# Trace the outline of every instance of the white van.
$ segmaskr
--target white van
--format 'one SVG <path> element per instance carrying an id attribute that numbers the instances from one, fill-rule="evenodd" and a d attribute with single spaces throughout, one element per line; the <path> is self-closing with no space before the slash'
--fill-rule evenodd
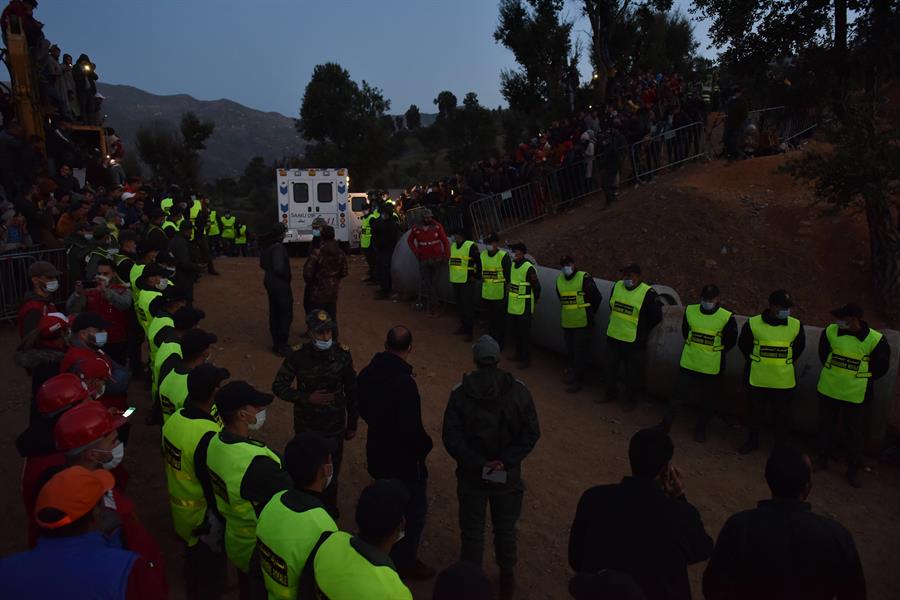
<path id="1" fill-rule="evenodd" d="M 276 171 L 278 212 L 280 220 L 287 228 L 285 243 L 308 242 L 312 241 L 313 221 L 317 218 L 321 218 L 335 229 L 335 238 L 340 243 L 353 246 L 358 246 L 361 212 L 357 212 L 351 203 L 360 204 L 356 197 L 364 194 L 350 194 L 349 189 L 350 179 L 348 169 L 279 169 Z"/>

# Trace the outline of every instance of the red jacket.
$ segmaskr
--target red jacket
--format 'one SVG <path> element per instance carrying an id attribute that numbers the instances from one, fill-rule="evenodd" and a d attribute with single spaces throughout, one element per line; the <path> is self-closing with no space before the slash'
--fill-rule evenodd
<path id="1" fill-rule="evenodd" d="M 56 308 L 50 298 L 46 298 L 39 296 L 33 292 L 27 292 L 17 314 L 17 322 L 20 338 L 24 338 L 26 334 L 36 328 L 41 318 L 51 312 L 56 312 Z"/>
<path id="2" fill-rule="evenodd" d="M 449 257 L 450 249 L 450 244 L 443 227 L 440 223 L 435 222 L 434 226 L 414 226 L 408 237 L 408 244 L 413 253 L 419 260 L 428 259 L 443 259 Z"/>
<path id="3" fill-rule="evenodd" d="M 86 310 L 100 315 L 107 323 L 108 343 L 116 343 L 126 341 L 129 321 L 129 313 L 125 311 L 115 308 L 104 295 L 102 291 L 94 288 L 85 290 L 84 293 L 87 301 L 86 306 Z M 127 289 L 122 285 L 114 285 L 109 288 L 114 291 Z"/>

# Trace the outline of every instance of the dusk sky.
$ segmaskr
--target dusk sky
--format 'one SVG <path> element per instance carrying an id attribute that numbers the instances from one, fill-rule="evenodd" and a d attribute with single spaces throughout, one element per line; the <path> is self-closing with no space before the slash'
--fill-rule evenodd
<path id="1" fill-rule="evenodd" d="M 96 63 L 101 82 L 132 85 L 157 94 L 186 93 L 203 100 L 227 98 L 254 108 L 296 116 L 303 92 L 315 65 L 329 60 L 343 65 L 357 82 L 364 79 L 382 89 L 392 103 L 391 113 L 403 113 L 410 104 L 417 104 L 423 112 L 435 112 L 432 100 L 445 88 L 460 96 L 474 90 L 483 104 L 492 108 L 505 103 L 499 91 L 500 70 L 515 67 L 512 53 L 492 40 L 497 21 L 496 0 L 335 0 L 316 2 L 305 0 L 97 0 L 41 0 L 34 16 L 45 24 L 45 36 L 75 58 L 84 51 Z M 705 24 L 697 22 L 695 32 L 702 54 L 709 55 Z M 585 49 L 589 43 L 588 24 L 582 19 L 574 27 Z M 582 69 L 584 79 L 590 76 L 591 67 L 585 59 Z M 571 17 L 579 14 L 574 1 L 567 5 Z M 689 0 L 675 1 L 686 14 Z"/>

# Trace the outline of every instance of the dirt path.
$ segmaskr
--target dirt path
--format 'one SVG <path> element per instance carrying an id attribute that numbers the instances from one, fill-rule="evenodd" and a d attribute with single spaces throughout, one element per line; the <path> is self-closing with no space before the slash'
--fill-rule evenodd
<path id="1" fill-rule="evenodd" d="M 519 536 L 520 565 L 518 569 L 522 599 L 565 599 L 569 573 L 566 554 L 569 528 L 580 493 L 592 484 L 616 482 L 627 472 L 627 440 L 638 429 L 658 422 L 661 407 L 645 404 L 628 416 L 614 406 L 596 405 L 590 399 L 600 391 L 592 384 L 578 395 L 563 394 L 560 382 L 563 365 L 558 357 L 538 352 L 531 371 L 515 373 L 534 392 L 543 434 L 535 451 L 523 465 L 528 486 Z M 431 475 L 429 514 L 420 557 L 439 568 L 456 561 L 458 550 L 454 465 L 440 443 L 441 416 L 450 390 L 472 366 L 469 346 L 450 334 L 456 324 L 450 315 L 435 320 L 414 312 L 406 304 L 371 301 L 372 290 L 359 283 L 363 267 L 356 256 L 339 305 L 343 341 L 350 345 L 358 370 L 380 349 L 387 328 L 400 322 L 409 326 L 416 336 L 411 359 L 423 399 L 423 419 L 436 444 L 428 462 Z M 281 361 L 268 352 L 266 301 L 255 259 L 220 260 L 221 278 L 205 278 L 197 287 L 197 304 L 208 312 L 204 326 L 221 338 L 211 360 L 266 390 Z M 817 511 L 836 517 L 852 531 L 859 546 L 873 599 L 900 598 L 900 577 L 894 558 L 900 539 L 900 472 L 875 466 L 862 491 L 851 490 L 834 472 L 816 477 L 811 501 Z M 726 518 L 768 496 L 762 476 L 764 455 L 741 457 L 733 453 L 742 436 L 716 419 L 707 445 L 699 446 L 690 439 L 691 422 L 675 424 L 676 462 L 684 474 L 688 497 L 699 509 L 709 532 L 715 536 Z M 141 516 L 167 550 L 172 598 L 182 598 L 179 571 L 181 564 L 168 510 L 158 429 L 142 425 L 147 403 L 145 393 L 135 390 L 135 403 L 141 407 L 124 462 L 133 475 L 128 490 L 135 499 Z M 0 484 L 4 489 L 0 509 L 7 516 L 0 531 L 0 556 L 24 547 L 25 533 L 18 476 L 22 464 L 11 445 L 27 420 L 28 380 L 8 359 L 0 369 L 4 386 L 0 438 L 5 452 L 0 453 Z M 353 530 L 352 508 L 359 492 L 370 480 L 365 469 L 365 424 L 358 438 L 347 445 L 342 482 L 342 528 Z M 260 437 L 280 451 L 291 436 L 291 406 L 276 400 Z M 11 328 L 0 329 L 0 345 L 5 356 L 11 356 L 16 340 Z M 699 598 L 703 564 L 690 569 L 695 598 Z M 432 583 L 411 586 L 417 599 L 429 599 Z M 489 541 L 485 554 L 487 571 L 493 579 L 497 576 Z M 295 278 L 298 282 L 303 259 L 294 259 Z M 299 335 L 302 312 L 298 305 L 294 330 Z"/>

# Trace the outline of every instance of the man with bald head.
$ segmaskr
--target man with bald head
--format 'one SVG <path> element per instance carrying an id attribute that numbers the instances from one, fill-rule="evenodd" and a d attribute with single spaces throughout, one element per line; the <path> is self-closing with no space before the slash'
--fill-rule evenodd
<path id="1" fill-rule="evenodd" d="M 358 379 L 358 398 L 360 414 L 368 425 L 367 452 L 368 471 L 374 479 L 399 479 L 409 491 L 409 499 L 405 511 L 406 525 L 404 537 L 393 546 L 391 555 L 403 579 L 427 579 L 433 577 L 436 571 L 417 559 L 417 549 L 424 527 L 427 508 L 427 479 L 426 458 L 433 445 L 431 438 L 423 426 L 421 415 L 421 399 L 408 359 L 413 347 L 412 331 L 403 326 L 396 326 L 387 333 L 384 351 L 376 354 L 367 367 L 360 372 Z"/>

